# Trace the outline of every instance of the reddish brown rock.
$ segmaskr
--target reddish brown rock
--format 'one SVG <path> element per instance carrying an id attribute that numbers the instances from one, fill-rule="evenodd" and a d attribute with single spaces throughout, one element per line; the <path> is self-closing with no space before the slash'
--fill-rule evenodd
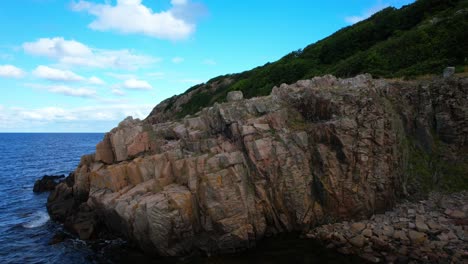
<path id="1" fill-rule="evenodd" d="M 367 74 L 348 79 L 339 79 L 332 76 L 319 77 L 273 88 L 272 95 L 244 100 L 235 100 L 202 109 L 197 113 L 182 119 L 169 119 L 171 114 L 158 112 L 143 121 L 127 118 L 105 136 L 104 140 L 98 144 L 95 155 L 84 156 L 75 172 L 75 182 L 70 186 L 62 184 L 51 194 L 49 208 L 67 221 L 74 223 L 75 210 L 84 204 L 111 230 L 137 243 L 142 249 L 164 255 L 185 255 L 197 250 L 208 254 L 249 248 L 266 235 L 284 232 L 305 231 L 317 224 L 332 219 L 366 218 L 376 211 L 383 211 L 394 205 L 398 196 L 405 193 L 405 168 L 407 160 L 401 142 L 408 135 L 419 134 L 416 138 L 431 142 L 431 133 L 426 133 L 435 126 L 441 140 L 457 146 L 464 146 L 463 127 L 467 127 L 464 117 L 466 97 L 453 95 L 463 93 L 451 87 L 465 87 L 466 83 L 455 78 L 435 81 L 425 88 L 411 82 L 374 80 Z M 92 229 L 74 225 L 86 237 L 92 237 Z M 447 105 L 444 99 L 459 98 L 460 102 Z M 354 244 L 361 245 L 363 234 L 353 238 Z M 386 227 L 382 231 L 390 237 L 395 231 Z M 355 232 L 362 232 L 367 226 L 355 226 Z"/>
<path id="2" fill-rule="evenodd" d="M 107 164 L 112 164 L 114 161 L 114 155 L 113 153 L 109 135 L 106 135 L 104 139 L 96 145 L 96 149 L 95 160 L 97 161 L 101 161 Z"/>

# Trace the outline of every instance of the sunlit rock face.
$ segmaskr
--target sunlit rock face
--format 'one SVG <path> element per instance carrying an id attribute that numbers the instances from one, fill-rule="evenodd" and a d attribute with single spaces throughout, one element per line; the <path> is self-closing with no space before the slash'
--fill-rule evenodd
<path id="1" fill-rule="evenodd" d="M 63 221 L 82 237 L 91 239 L 96 231 L 96 223 L 103 223 L 111 230 L 137 243 L 142 249 L 168 256 L 178 256 L 200 251 L 210 254 L 235 251 L 251 247 L 264 236 L 284 232 L 307 231 L 315 225 L 340 219 L 361 218 L 392 206 L 405 189 L 407 159 L 402 142 L 408 135 L 416 135 L 423 146 L 431 149 L 434 142 L 432 130 L 445 142 L 452 144 L 454 153 L 466 151 L 467 133 L 467 79 L 447 78 L 422 84 L 414 82 L 375 80 L 367 74 L 348 79 L 339 79 L 332 76 L 318 77 L 274 88 L 270 96 L 245 99 L 238 92 L 229 95 L 228 103 L 218 104 L 182 119 L 160 122 L 151 117 L 143 121 L 127 118 L 105 136 L 97 146 L 95 154 L 83 157 L 73 176 L 74 181 L 60 184 L 49 198 L 48 208 L 53 218 Z"/>

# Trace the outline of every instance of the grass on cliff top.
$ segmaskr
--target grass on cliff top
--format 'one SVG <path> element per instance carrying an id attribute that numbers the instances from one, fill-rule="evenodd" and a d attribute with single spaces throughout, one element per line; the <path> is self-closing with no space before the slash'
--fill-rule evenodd
<path id="1" fill-rule="evenodd" d="M 340 30 L 328 37 L 304 48 L 290 53 L 279 60 L 251 70 L 236 74 L 230 74 L 213 78 L 205 84 L 198 84 L 185 92 L 195 91 L 193 97 L 186 103 L 182 105 L 182 111 L 177 113 L 178 118 L 197 112 L 202 108 L 225 100 L 226 94 L 230 91 L 238 90 L 243 92 L 246 98 L 268 95 L 273 87 L 285 83 L 293 83 L 301 79 L 305 79 L 326 74 L 331 74 L 341 77 L 348 77 L 363 73 L 369 73 L 376 77 L 394 78 L 399 77 L 409 77 L 430 74 L 440 74 L 446 66 L 456 66 L 457 72 L 465 72 L 468 64 L 468 35 L 466 31 L 468 27 L 468 0 L 418 0 L 413 4 L 397 9 L 390 7 L 379 12 L 368 19 Z M 215 93 L 209 93 L 208 88 L 217 86 Z M 172 105 L 165 110 L 173 111 Z M 228 79 L 232 82 L 222 82 Z"/>

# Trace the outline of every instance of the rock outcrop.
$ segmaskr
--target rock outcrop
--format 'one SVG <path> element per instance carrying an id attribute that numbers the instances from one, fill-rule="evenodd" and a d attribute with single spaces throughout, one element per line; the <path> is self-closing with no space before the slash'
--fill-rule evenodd
<path id="1" fill-rule="evenodd" d="M 33 192 L 38 193 L 50 191 L 54 190 L 54 188 L 61 182 L 59 181 L 65 179 L 65 175 L 44 175 L 42 178 L 35 181 L 33 189 Z"/>
<path id="2" fill-rule="evenodd" d="M 48 208 L 53 219 L 64 221 L 83 238 L 93 237 L 99 222 L 135 243 L 145 250 L 167 256 L 186 255 L 198 250 L 207 254 L 230 252 L 252 247 L 262 237 L 283 232 L 298 231 L 307 232 L 316 225 L 342 219 L 363 218 L 393 206 L 399 196 L 408 193 L 408 137 L 431 152 L 436 144 L 448 145 L 446 158 L 458 162 L 466 162 L 468 126 L 467 100 L 468 80 L 453 77 L 420 83 L 416 82 L 373 80 L 368 74 L 349 79 L 338 79 L 332 76 L 320 77 L 274 88 L 270 96 L 242 100 L 242 94 L 232 93 L 228 102 L 203 109 L 195 115 L 176 120 L 149 117 L 143 121 L 126 118 L 97 145 L 95 154 L 83 157 L 73 176 L 74 181 L 60 184 L 49 197 Z M 364 237 L 358 237 L 351 242 L 358 246 L 365 242 Z"/>

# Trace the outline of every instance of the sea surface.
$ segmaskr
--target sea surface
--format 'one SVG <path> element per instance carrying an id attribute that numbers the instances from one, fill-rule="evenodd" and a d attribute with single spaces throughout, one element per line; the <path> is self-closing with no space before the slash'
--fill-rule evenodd
<path id="1" fill-rule="evenodd" d="M 157 259 L 148 257 L 129 247 L 123 240 L 103 241 L 95 242 L 91 244 L 72 237 L 60 243 L 54 244 L 49 243 L 57 232 L 63 232 L 62 225 L 51 222 L 46 209 L 46 204 L 48 193 L 33 194 L 33 186 L 35 181 L 45 175 L 68 175 L 78 164 L 82 155 L 94 152 L 95 146 L 103 137 L 103 133 L 0 133 L 0 263 L 134 263 L 221 263 L 225 264 L 240 263 L 359 263 L 358 259 L 338 255 L 309 240 L 299 239 L 294 236 L 284 236 L 265 240 L 254 250 L 233 255 L 206 258 L 202 257 L 183 259 Z"/>

